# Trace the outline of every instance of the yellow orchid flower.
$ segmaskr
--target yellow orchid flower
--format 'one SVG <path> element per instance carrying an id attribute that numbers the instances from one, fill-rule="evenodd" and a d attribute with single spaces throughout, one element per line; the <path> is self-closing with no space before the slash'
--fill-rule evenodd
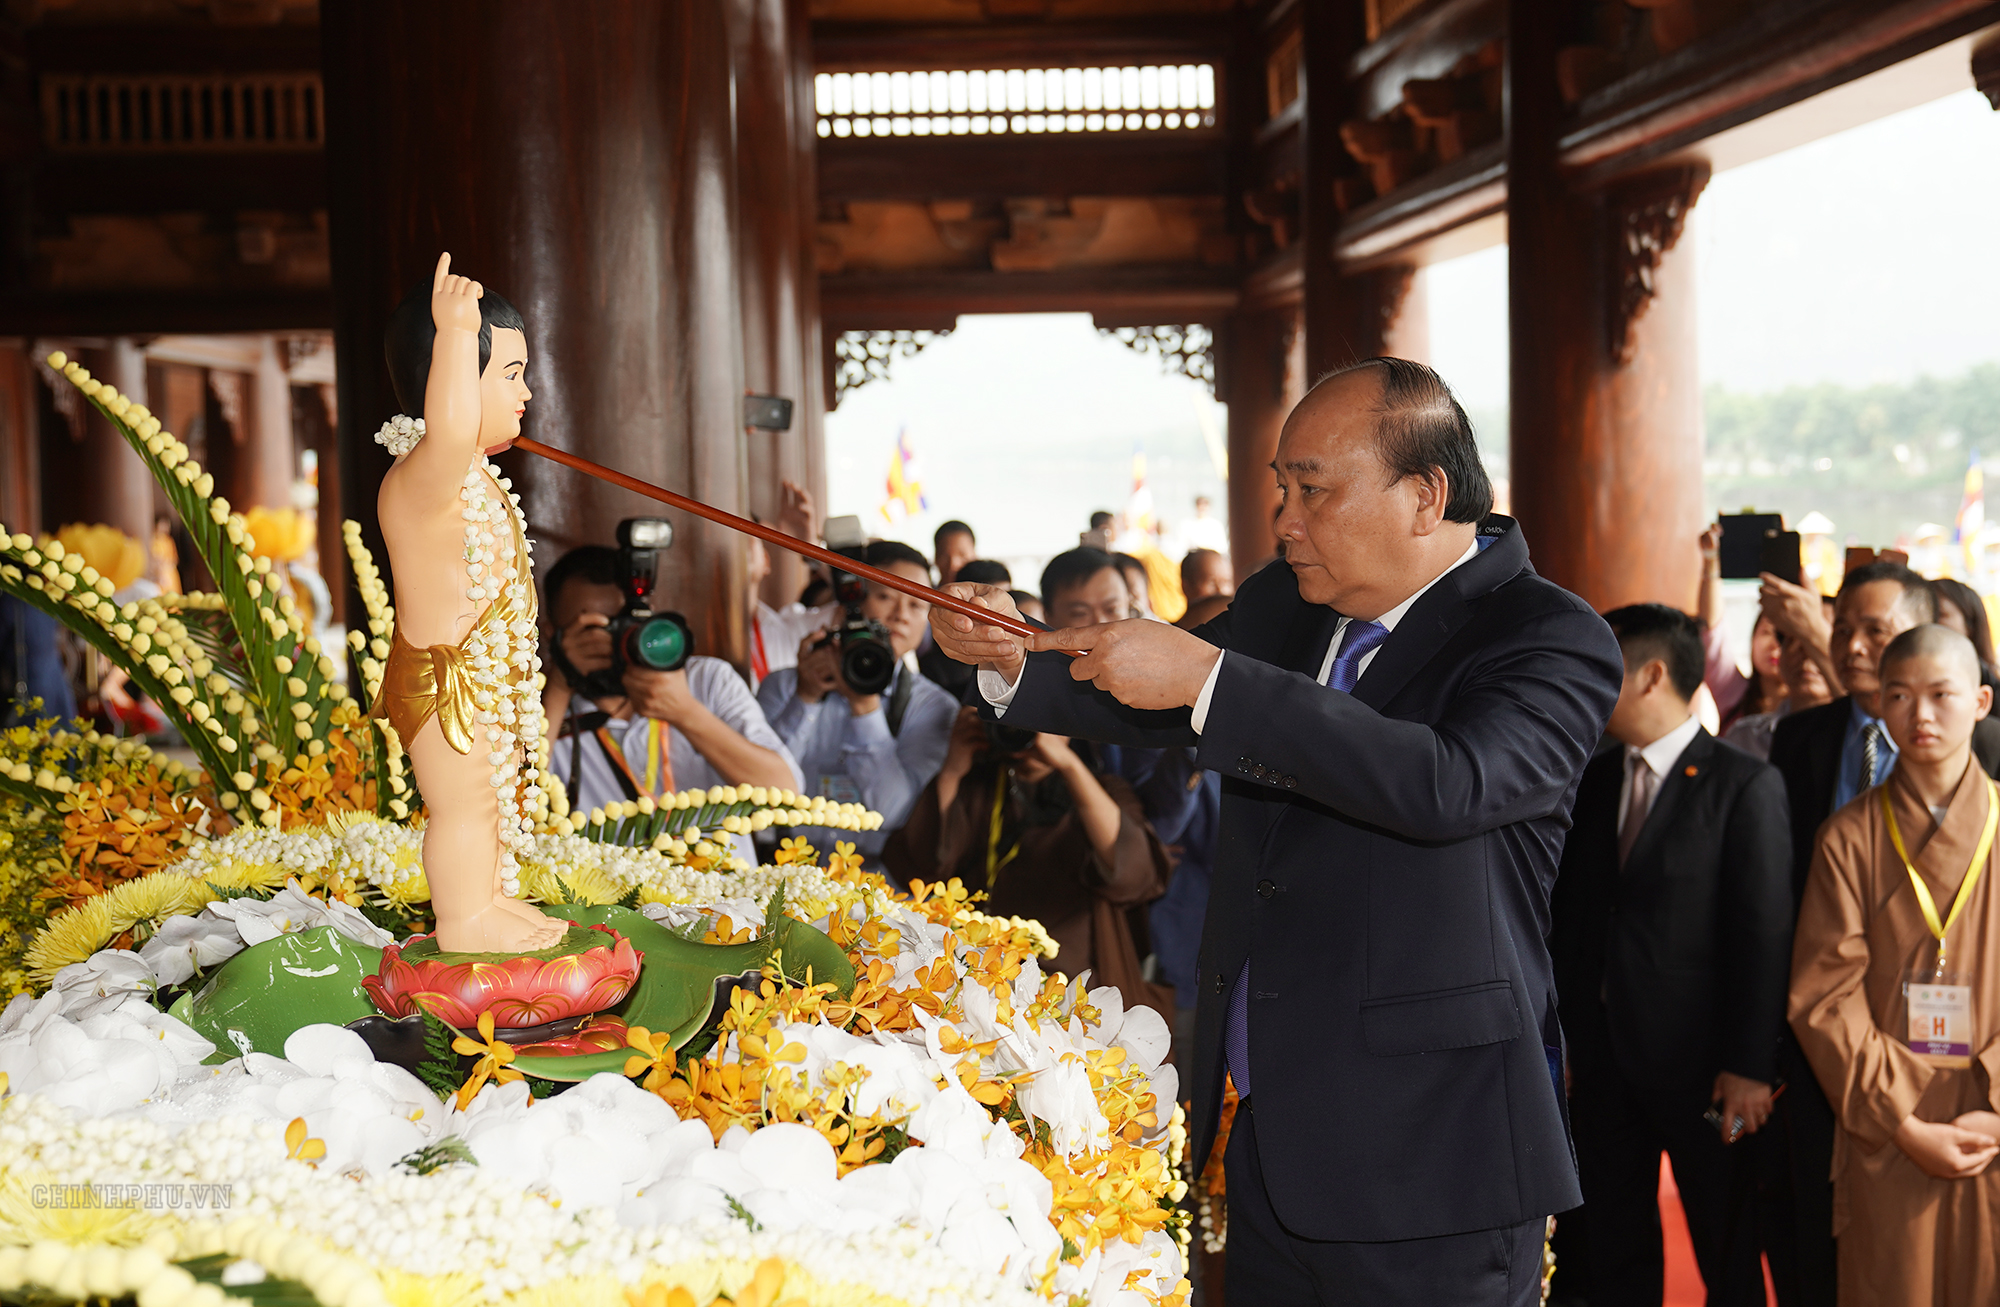
<path id="1" fill-rule="evenodd" d="M 307 1122 L 301 1117 L 292 1120 L 285 1129 L 285 1137 L 288 1158 L 306 1162 L 310 1165 L 314 1165 L 327 1154 L 323 1140 L 308 1137 Z"/>
<path id="2" fill-rule="evenodd" d="M 646 1071 L 646 1077 L 641 1087 L 656 1094 L 662 1086 L 674 1079 L 676 1072 L 676 1051 L 670 1044 L 671 1035 L 667 1033 L 654 1034 L 643 1027 L 632 1027 L 627 1030 L 627 1042 L 639 1055 L 628 1058 L 624 1068 L 624 1075 L 629 1078 Z"/>
<path id="3" fill-rule="evenodd" d="M 456 1102 L 461 1111 L 477 1096 L 489 1078 L 497 1085 L 524 1079 L 523 1074 L 511 1066 L 516 1052 L 512 1047 L 496 1038 L 494 1017 L 490 1011 L 479 1015 L 477 1026 L 480 1042 L 461 1035 L 455 1038 L 452 1045 L 454 1051 L 464 1055 L 480 1055 L 472 1074 L 456 1093 Z"/>

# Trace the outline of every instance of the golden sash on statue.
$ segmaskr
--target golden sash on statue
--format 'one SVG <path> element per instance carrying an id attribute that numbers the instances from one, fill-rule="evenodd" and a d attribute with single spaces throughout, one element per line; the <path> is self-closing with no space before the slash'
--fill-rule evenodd
<path id="1" fill-rule="evenodd" d="M 459 754 L 470 754 L 478 711 L 466 647 L 477 633 L 485 632 L 489 644 L 504 648 L 512 638 L 509 628 L 518 620 L 534 621 L 536 614 L 534 580 L 519 514 L 513 512 L 515 577 L 526 604 L 515 603 L 512 587 L 493 600 L 458 644 L 437 644 L 421 649 L 405 640 L 398 624 L 371 715 L 392 725 L 406 748 L 434 712 L 447 743 Z"/>

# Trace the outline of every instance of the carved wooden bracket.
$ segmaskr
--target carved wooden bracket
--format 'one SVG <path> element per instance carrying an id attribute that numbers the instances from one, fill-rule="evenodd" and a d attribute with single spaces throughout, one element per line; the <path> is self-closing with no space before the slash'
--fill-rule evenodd
<path id="1" fill-rule="evenodd" d="M 1678 242 L 1688 215 L 1711 175 L 1707 164 L 1694 164 L 1653 173 L 1615 189 L 1609 199 L 1609 217 L 1613 227 L 1613 274 L 1610 280 L 1614 299 L 1609 313 L 1610 346 L 1613 357 L 1621 364 L 1630 362 L 1634 351 L 1632 328 L 1656 295 L 1655 275 L 1664 256 Z"/>
<path id="2" fill-rule="evenodd" d="M 1400 318 L 1415 281 L 1418 268 L 1415 264 L 1398 264 L 1379 269 L 1373 274 L 1378 280 L 1379 293 L 1377 300 L 1380 317 L 1380 334 L 1386 339 Z"/>
<path id="3" fill-rule="evenodd" d="M 1215 392 L 1214 350 L 1215 340 L 1213 330 L 1202 324 L 1129 327 L 1098 327 L 1100 335 L 1113 338 L 1136 352 L 1158 355 L 1164 372 L 1186 376 L 1205 383 L 1212 396 Z"/>
<path id="4" fill-rule="evenodd" d="M 2000 111 L 2000 36 L 1987 40 L 1975 48 L 1971 56 L 1971 67 L 1976 88 L 1987 97 L 1995 110 Z"/>
<path id="5" fill-rule="evenodd" d="M 888 379 L 891 359 L 898 356 L 913 357 L 933 342 L 951 334 L 949 330 L 849 330 L 834 336 L 832 341 L 834 406 L 838 406 L 846 394 L 873 380 Z"/>

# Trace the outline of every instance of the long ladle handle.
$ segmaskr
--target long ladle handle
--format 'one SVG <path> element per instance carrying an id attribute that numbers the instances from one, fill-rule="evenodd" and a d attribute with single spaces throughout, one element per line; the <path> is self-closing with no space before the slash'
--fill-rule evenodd
<path id="1" fill-rule="evenodd" d="M 800 540 L 780 530 L 728 512 L 527 437 L 515 439 L 514 446 L 612 484 L 881 585 L 1001 629 L 1025 639 L 1037 633 L 1037 627 L 810 542 Z"/>

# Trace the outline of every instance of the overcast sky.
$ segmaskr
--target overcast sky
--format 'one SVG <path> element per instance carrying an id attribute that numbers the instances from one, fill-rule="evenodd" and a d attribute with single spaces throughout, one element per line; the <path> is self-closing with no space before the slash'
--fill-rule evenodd
<path id="1" fill-rule="evenodd" d="M 1698 203 L 1694 220 L 1703 380 L 1751 392 L 1824 381 L 1855 383 L 1951 374 L 2000 356 L 2000 118 L 1977 92 L 1967 91 L 1715 177 Z M 1197 382 L 1162 376 L 1157 362 L 1098 336 L 1085 315 L 962 318 L 957 334 L 917 358 L 894 361 L 891 380 L 857 390 L 827 422 L 831 511 L 862 513 L 871 531 L 928 545 L 930 532 L 946 515 L 971 519 L 989 556 L 1044 556 L 1072 543 L 1090 509 L 1122 507 L 1135 444 L 1144 447 L 1163 518 L 1183 516 L 1195 491 L 1214 493 L 1221 483 L 1202 436 L 1202 419 L 1227 420 Z M 1495 247 L 1428 270 L 1433 361 L 1471 408 L 1506 404 L 1506 248 Z M 933 511 L 896 526 L 876 514 L 898 430 L 906 427 L 921 462 Z"/>
<path id="2" fill-rule="evenodd" d="M 1967 91 L 1715 176 L 1696 206 L 1692 226 L 1697 266 L 1703 380 L 1750 392 L 1828 381 L 1852 384 L 1956 373 L 1975 363 L 2000 359 L 2000 119 L 1981 94 Z M 1507 389 L 1505 337 L 1505 247 L 1496 247 L 1428 270 L 1433 361 L 1471 406 L 1503 405 Z"/>

